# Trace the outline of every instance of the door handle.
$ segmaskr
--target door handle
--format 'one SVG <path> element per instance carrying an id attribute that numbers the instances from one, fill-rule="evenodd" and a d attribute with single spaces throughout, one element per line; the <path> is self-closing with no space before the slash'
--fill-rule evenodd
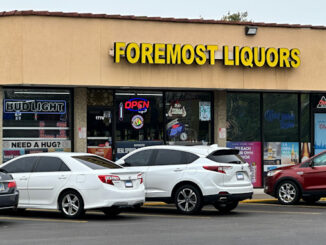
<path id="1" fill-rule="evenodd" d="M 67 178 L 67 177 L 63 175 L 59 177 L 58 178 L 58 179 L 63 180 Z"/>
<path id="2" fill-rule="evenodd" d="M 27 177 L 23 176 L 24 177 L 20 177 L 19 180 L 27 180 Z"/>
<path id="3" fill-rule="evenodd" d="M 179 168 L 175 169 L 174 168 L 174 172 L 180 172 L 184 170 L 180 168 Z"/>

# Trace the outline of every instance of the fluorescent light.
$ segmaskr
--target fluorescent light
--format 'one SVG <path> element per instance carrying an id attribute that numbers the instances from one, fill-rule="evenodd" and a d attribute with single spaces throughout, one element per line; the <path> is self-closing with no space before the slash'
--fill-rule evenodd
<path id="1" fill-rule="evenodd" d="M 18 94 L 56 94 L 67 95 L 71 94 L 68 92 L 36 92 L 28 91 L 30 92 L 24 91 L 16 91 L 13 93 Z"/>
<path id="2" fill-rule="evenodd" d="M 135 93 L 115 93 L 115 95 L 135 95 Z"/>
<path id="3" fill-rule="evenodd" d="M 161 94 L 153 94 L 147 93 L 149 94 L 145 93 L 137 93 L 137 95 L 144 96 L 164 96 Z"/>

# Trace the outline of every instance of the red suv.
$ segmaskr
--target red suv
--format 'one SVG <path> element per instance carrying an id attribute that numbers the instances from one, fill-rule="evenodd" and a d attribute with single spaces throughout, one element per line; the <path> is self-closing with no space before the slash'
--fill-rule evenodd
<path id="1" fill-rule="evenodd" d="M 265 180 L 265 187 L 264 192 L 279 199 L 280 203 L 288 205 L 297 203 L 301 198 L 308 203 L 314 203 L 322 197 L 326 197 L 326 150 L 302 163 L 295 165 L 279 168 L 269 171 Z"/>

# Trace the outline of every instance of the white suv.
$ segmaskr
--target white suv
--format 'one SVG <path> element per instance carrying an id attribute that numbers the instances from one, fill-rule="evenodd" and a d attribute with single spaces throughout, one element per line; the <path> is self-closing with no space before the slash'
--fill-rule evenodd
<path id="1" fill-rule="evenodd" d="M 186 214 L 191 214 L 199 212 L 203 205 L 212 204 L 222 212 L 228 212 L 237 207 L 239 201 L 252 198 L 253 191 L 248 164 L 238 154 L 239 150 L 227 148 L 221 148 L 216 145 L 206 146 L 190 146 L 162 145 L 140 148 L 124 156 L 116 162 L 124 167 L 143 172 L 145 185 L 146 201 L 163 201 L 169 203 L 174 203 L 179 211 Z"/>

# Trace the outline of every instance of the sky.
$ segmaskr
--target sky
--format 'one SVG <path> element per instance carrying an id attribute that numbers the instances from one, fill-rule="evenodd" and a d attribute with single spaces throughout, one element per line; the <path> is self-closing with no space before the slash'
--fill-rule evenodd
<path id="1" fill-rule="evenodd" d="M 326 0 L 230 0 L 165 0 L 161 1 L 153 0 L 66 0 L 0 0 L 0 11 L 21 10 L 40 10 L 70 12 L 116 14 L 125 15 L 148 16 L 170 17 L 179 18 L 189 18 L 220 19 L 230 11 L 231 13 L 248 11 L 248 19 L 255 22 L 278 23 L 301 24 L 321 25 L 326 26 Z"/>

